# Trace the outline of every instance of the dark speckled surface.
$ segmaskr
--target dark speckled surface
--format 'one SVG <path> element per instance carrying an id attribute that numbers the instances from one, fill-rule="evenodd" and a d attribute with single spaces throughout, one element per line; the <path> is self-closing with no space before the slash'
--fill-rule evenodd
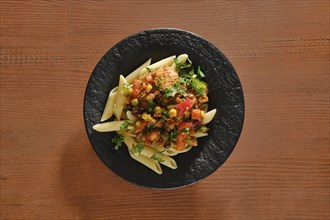
<path id="1" fill-rule="evenodd" d="M 131 182 L 143 186 L 157 188 L 174 188 L 192 184 L 208 176 L 214 172 L 222 165 L 232 152 L 238 140 L 242 129 L 244 117 L 244 100 L 242 88 L 238 77 L 233 67 L 227 58 L 213 45 L 201 37 L 192 33 L 175 29 L 155 29 L 141 32 L 128 37 L 117 44 L 106 53 L 96 66 L 91 76 L 86 89 L 84 104 L 84 117 L 87 133 L 93 147 L 99 157 L 114 173 Z M 178 165 L 178 170 L 172 170 L 162 165 L 163 175 L 158 175 L 129 157 L 126 146 L 115 152 L 111 140 L 115 133 L 100 133 L 93 131 L 92 126 L 99 122 L 110 90 L 117 86 L 120 73 L 125 76 L 151 57 L 154 62 L 171 55 L 177 55 L 187 53 L 195 66 L 200 66 L 206 76 L 206 81 L 209 86 L 209 109 L 217 108 L 217 113 L 212 122 L 208 125 L 210 129 L 209 136 L 199 139 L 199 145 L 187 153 L 179 155 L 173 157 Z"/>

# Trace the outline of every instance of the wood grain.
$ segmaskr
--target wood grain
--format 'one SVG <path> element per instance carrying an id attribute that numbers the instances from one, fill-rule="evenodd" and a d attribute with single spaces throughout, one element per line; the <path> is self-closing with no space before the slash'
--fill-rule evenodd
<path id="1" fill-rule="evenodd" d="M 67 1 L 53 0 L 15 1 L 1 0 L 1 47 L 0 52 L 1 76 L 1 179 L 0 219 L 314 219 L 329 219 L 330 186 L 329 137 L 329 1 L 181 1 L 154 2 L 149 0 L 139 1 Z M 108 49 L 123 38 L 135 32 L 156 27 L 174 27 L 189 30 L 205 37 L 219 47 L 228 57 L 236 68 L 243 86 L 246 104 L 246 115 L 244 127 L 239 143 L 231 156 L 221 168 L 208 178 L 197 184 L 186 188 L 168 191 L 151 190 L 132 185 L 118 177 L 106 168 L 94 153 L 85 133 L 82 112 L 83 97 L 88 78 L 97 62 Z"/>

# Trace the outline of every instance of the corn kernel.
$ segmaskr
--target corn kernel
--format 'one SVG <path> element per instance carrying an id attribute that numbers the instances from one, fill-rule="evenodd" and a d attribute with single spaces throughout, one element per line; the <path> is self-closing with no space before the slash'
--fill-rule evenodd
<path id="1" fill-rule="evenodd" d="M 157 114 L 157 115 L 162 113 L 162 111 L 161 107 L 157 106 L 156 106 L 154 110 L 154 113 Z"/>
<path id="2" fill-rule="evenodd" d="M 155 123 L 155 119 L 149 114 L 144 112 L 142 115 L 142 119 L 149 122 L 154 123 Z"/>
<path id="3" fill-rule="evenodd" d="M 170 109 L 169 112 L 168 112 L 170 117 L 172 118 L 177 116 L 177 110 L 175 109 Z"/>
<path id="4" fill-rule="evenodd" d="M 152 85 L 149 84 L 146 88 L 146 92 L 149 93 L 152 89 L 153 88 Z"/>
<path id="5" fill-rule="evenodd" d="M 141 123 L 140 121 L 136 121 L 135 124 L 136 127 L 139 127 Z"/>
<path id="6" fill-rule="evenodd" d="M 138 105 L 138 99 L 133 99 L 131 102 L 132 105 L 134 106 Z"/>

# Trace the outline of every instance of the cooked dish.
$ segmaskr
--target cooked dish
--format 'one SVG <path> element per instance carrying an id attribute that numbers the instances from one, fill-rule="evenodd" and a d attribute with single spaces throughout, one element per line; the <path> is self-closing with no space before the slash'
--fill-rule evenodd
<path id="1" fill-rule="evenodd" d="M 132 158 L 138 161 L 159 174 L 163 173 L 160 163 L 172 169 L 177 169 L 177 164 L 171 156 L 189 151 L 193 147 L 198 146 L 197 138 L 207 136 L 208 129 L 205 125 L 211 121 L 216 113 L 216 108 L 208 112 L 208 90 L 204 75 L 200 67 L 195 68 L 186 54 L 168 57 L 151 65 L 151 58 L 126 77 L 120 75 L 119 85 L 110 92 L 101 120 L 102 123 L 94 125 L 93 129 L 100 132 L 107 132 L 116 131 L 117 135 L 112 140 L 117 150 L 124 143 L 125 143 Z M 114 121 L 104 122 L 112 117 L 113 114 L 116 118 Z"/>

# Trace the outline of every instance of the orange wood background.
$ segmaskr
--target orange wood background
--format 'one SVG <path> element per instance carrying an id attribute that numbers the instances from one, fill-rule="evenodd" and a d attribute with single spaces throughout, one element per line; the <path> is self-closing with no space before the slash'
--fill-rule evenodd
<path id="1" fill-rule="evenodd" d="M 1 0 L 1 212 L 0 219 L 311 219 L 329 219 L 329 180 L 329 1 L 304 0 L 300 1 L 161 1 L 71 1 L 49 0 L 17 1 Z M 203 36 L 219 47 L 231 60 L 237 71 L 243 85 L 246 103 L 246 117 L 243 131 L 237 147 L 224 165 L 210 177 L 195 185 L 177 190 L 161 191 L 142 188 L 126 182 L 106 168 L 93 151 L 85 132 L 82 111 L 85 86 L 94 67 L 106 51 L 123 38 L 138 31 L 160 27 L 173 27 L 188 30 Z"/>

